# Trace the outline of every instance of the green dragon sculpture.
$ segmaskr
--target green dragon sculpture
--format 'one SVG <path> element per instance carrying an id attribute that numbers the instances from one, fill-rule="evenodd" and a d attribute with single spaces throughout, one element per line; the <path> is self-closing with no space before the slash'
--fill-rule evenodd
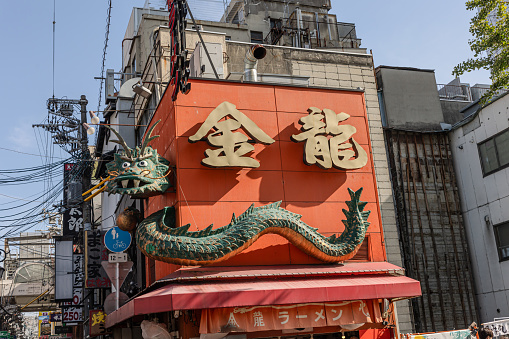
<path id="1" fill-rule="evenodd" d="M 349 210 L 342 209 L 347 219 L 343 221 L 345 228 L 344 232 L 338 237 L 334 235 L 326 237 L 317 232 L 317 229 L 309 226 L 300 220 L 301 216 L 280 207 L 281 201 L 260 207 L 252 205 L 239 217 L 233 216 L 230 224 L 213 230 L 212 225 L 201 231 L 189 232 L 190 224 L 175 229 L 175 211 L 173 207 L 166 207 L 144 219 L 137 227 L 136 236 L 137 245 L 145 255 L 155 260 L 183 265 L 207 265 L 225 260 L 239 253 L 251 245 L 261 236 L 268 233 L 278 234 L 286 238 L 305 253 L 325 262 L 340 262 L 351 258 L 356 254 L 362 243 L 369 225 L 366 221 L 371 211 L 363 211 L 366 203 L 359 201 L 362 188 L 355 192 L 349 189 L 351 200 L 346 202 Z"/>
<path id="2" fill-rule="evenodd" d="M 315 229 L 301 221 L 301 216 L 280 207 L 280 202 L 258 207 L 251 206 L 237 218 L 234 213 L 230 224 L 216 229 L 211 225 L 204 230 L 193 232 L 189 231 L 190 225 L 175 228 L 175 207 L 166 207 L 141 221 L 137 227 L 139 212 L 127 209 L 117 217 L 117 224 L 121 229 L 132 232 L 136 228 L 136 243 L 144 254 L 155 260 L 183 265 L 207 265 L 223 261 L 239 253 L 251 245 L 261 236 L 268 233 L 278 234 L 284 237 L 304 252 L 324 262 L 340 262 L 350 259 L 356 254 L 362 243 L 369 225 L 367 221 L 370 211 L 364 211 L 367 202 L 360 202 L 362 188 L 355 192 L 348 189 L 352 201 L 346 201 L 349 210 L 342 209 L 347 219 L 343 221 L 345 229 L 338 238 L 335 234 L 326 238 Z M 116 130 L 110 129 L 118 138 L 117 142 L 125 148 L 115 155 L 114 161 L 107 164 L 109 178 L 105 188 L 109 193 L 127 194 L 139 199 L 163 193 L 171 185 L 166 176 L 170 173 L 169 162 L 158 155 L 157 151 L 147 144 L 158 136 L 150 136 L 159 120 L 148 131 L 140 147 L 130 149 Z"/>
<path id="3" fill-rule="evenodd" d="M 131 149 L 117 131 L 108 127 L 113 133 L 117 136 L 118 140 L 110 140 L 123 146 L 123 150 L 114 154 L 114 160 L 106 165 L 110 178 L 107 183 L 105 190 L 110 193 L 115 194 L 127 194 L 135 198 L 145 198 L 163 193 L 171 186 L 167 176 L 170 172 L 169 161 L 159 155 L 156 150 L 151 148 L 148 143 L 160 135 L 151 136 L 152 131 L 160 121 L 160 119 L 151 126 L 142 142 L 142 146 Z"/>

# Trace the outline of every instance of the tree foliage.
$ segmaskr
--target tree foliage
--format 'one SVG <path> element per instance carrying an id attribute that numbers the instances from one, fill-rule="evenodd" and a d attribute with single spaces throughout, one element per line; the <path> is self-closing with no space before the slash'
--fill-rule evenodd
<path id="1" fill-rule="evenodd" d="M 471 49 L 474 53 L 474 57 L 463 62 L 456 66 L 453 71 L 453 75 L 458 76 L 470 71 L 482 69 L 491 71 L 490 78 L 492 82 L 490 89 L 482 98 L 484 102 L 494 96 L 501 89 L 509 88 L 509 19 L 508 4 L 509 0 L 471 0 L 466 2 L 466 6 L 468 10 L 477 10 L 477 14 L 471 19 L 471 25 L 469 30 L 473 36 L 469 43 Z"/>

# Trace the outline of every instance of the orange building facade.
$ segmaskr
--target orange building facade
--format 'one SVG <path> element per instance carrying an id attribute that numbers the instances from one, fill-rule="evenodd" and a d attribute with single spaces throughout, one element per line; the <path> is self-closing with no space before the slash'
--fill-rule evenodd
<path id="1" fill-rule="evenodd" d="M 150 124 L 160 120 L 152 135 L 161 135 L 150 144 L 172 165 L 172 188 L 162 195 L 149 198 L 145 204 L 145 217 L 167 206 L 174 206 L 176 211 L 176 227 L 191 224 L 190 231 L 203 230 L 211 224 L 216 228 L 229 224 L 233 214 L 240 215 L 252 204 L 259 206 L 280 201 L 282 208 L 301 215 L 303 221 L 325 236 L 339 235 L 345 230 L 343 209 L 348 209 L 345 202 L 350 200 L 348 188 L 356 191 L 362 188 L 361 201 L 367 202 L 365 210 L 371 211 L 366 237 L 358 253 L 344 264 L 326 264 L 300 250 L 283 237 L 273 234 L 265 234 L 241 253 L 207 268 L 183 268 L 178 265 L 146 259 L 147 286 L 153 284 L 152 291 L 133 300 L 108 316 L 107 326 L 117 326 L 125 320 L 142 314 L 151 307 L 153 313 L 186 309 L 195 313 L 196 323 L 192 325 L 179 322 L 181 337 L 186 338 L 208 333 L 227 332 L 223 323 L 233 314 L 239 313 L 236 322 L 249 338 L 269 337 L 290 335 L 292 328 L 305 328 L 308 334 L 347 332 L 353 326 L 363 338 L 393 335 L 391 331 L 376 332 L 395 324 L 390 302 L 420 295 L 420 287 L 418 282 L 403 276 L 403 270 L 387 262 L 367 119 L 364 91 L 322 89 L 208 80 L 192 80 L 192 91 L 187 95 L 179 95 L 174 103 L 168 90 L 162 98 Z M 241 126 L 233 131 L 246 136 L 254 150 L 242 155 L 238 149 L 233 149 L 240 157 L 253 159 L 260 165 L 251 168 L 208 165 L 205 159 L 213 154 L 224 155 L 217 144 L 212 145 L 198 132 L 214 110 L 225 102 L 232 104 L 274 142 L 258 142 L 252 132 Z M 353 132 L 348 143 L 357 159 L 364 150 L 368 160 L 360 168 L 348 169 L 347 159 L 343 158 L 346 169 L 336 166 L 340 159 L 330 168 L 324 170 L 322 148 L 316 157 L 322 165 L 310 164 L 306 156 L 306 142 L 296 142 L 295 136 L 305 132 L 306 117 L 316 110 L 347 114 L 330 128 L 346 126 Z M 256 308 L 236 311 L 248 307 L 261 307 L 271 314 L 264 319 L 289 320 L 284 326 L 277 323 L 262 329 L 256 327 Z M 176 291 L 192 279 L 198 277 L 196 284 L 204 284 L 199 292 L 187 295 L 179 307 L 179 300 L 185 293 Z M 314 324 L 299 320 L 298 306 L 314 314 L 323 314 Z M 347 322 L 336 323 L 332 307 L 345 307 L 342 312 L 352 317 Z M 283 272 L 292 277 L 300 276 L 299 283 L 280 277 Z M 226 125 L 236 127 L 229 116 L 219 119 Z M 227 294 L 233 280 L 239 290 L 232 294 Z M 216 127 L 209 130 L 206 135 L 221 133 Z M 265 292 L 265 297 L 247 290 L 251 289 Z M 288 293 L 282 293 L 277 285 L 294 287 L 285 287 Z M 236 295 L 244 295 L 244 300 L 234 301 Z M 191 136 L 197 136 L 198 140 L 190 142 Z M 246 274 L 250 279 L 241 279 Z"/>

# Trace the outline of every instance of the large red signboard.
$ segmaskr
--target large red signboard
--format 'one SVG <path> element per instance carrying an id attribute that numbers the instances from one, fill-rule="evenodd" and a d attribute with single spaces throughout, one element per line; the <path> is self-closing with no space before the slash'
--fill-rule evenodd
<path id="1" fill-rule="evenodd" d="M 347 209 L 345 201 L 351 200 L 347 189 L 357 190 L 363 188 L 361 200 L 367 202 L 366 210 L 371 211 L 367 235 L 369 239 L 368 258 L 373 261 L 385 261 L 385 256 L 378 198 L 369 133 L 370 128 L 366 110 L 363 92 L 232 83 L 207 80 L 192 80 L 193 91 L 173 102 L 169 96 L 164 96 L 152 121 L 161 120 L 152 134 L 162 136 L 152 142 L 152 146 L 177 169 L 176 190 L 149 199 L 145 211 L 148 215 L 168 206 L 175 206 L 177 213 L 176 227 L 191 223 L 191 230 L 201 230 L 213 223 L 215 228 L 229 224 L 233 214 L 239 215 L 253 203 L 257 206 L 282 200 L 281 207 L 301 215 L 303 221 L 325 236 L 338 235 L 344 230 L 342 209 Z M 247 138 L 251 151 L 242 153 L 242 157 L 253 159 L 251 167 L 217 167 L 224 162 L 206 158 L 216 153 L 221 156 L 220 146 L 212 145 L 209 139 L 220 135 L 211 130 L 204 134 L 202 128 L 210 122 L 212 113 L 226 101 L 234 106 L 236 123 L 249 121 L 250 132 L 261 130 L 269 139 L 257 137 L 260 142 L 241 127 L 231 133 L 240 133 Z M 221 266 L 314 264 L 320 261 L 305 254 L 278 235 L 266 234 L 241 253 L 221 263 Z M 175 266 L 156 261 L 156 280 L 175 270 Z M 326 153 L 306 154 L 307 142 L 322 146 L 330 158 L 322 158 Z M 222 120 L 212 122 L 217 132 L 220 123 L 233 117 L 217 114 Z M 344 161 L 347 153 L 361 159 L 355 163 Z"/>

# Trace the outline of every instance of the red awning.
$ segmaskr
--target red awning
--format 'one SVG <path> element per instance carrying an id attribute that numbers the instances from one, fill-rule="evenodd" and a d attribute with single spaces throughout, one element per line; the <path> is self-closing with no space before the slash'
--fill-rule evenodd
<path id="1" fill-rule="evenodd" d="M 135 298 L 107 317 L 106 327 L 111 327 L 133 316 L 177 310 L 205 309 L 227 307 L 328 302 L 354 300 L 411 298 L 421 295 L 420 282 L 402 275 L 403 269 L 385 262 L 371 263 L 349 263 L 341 265 L 299 266 L 294 268 L 287 266 L 256 268 L 227 268 L 223 267 L 183 269 L 163 279 L 167 285 Z"/>

